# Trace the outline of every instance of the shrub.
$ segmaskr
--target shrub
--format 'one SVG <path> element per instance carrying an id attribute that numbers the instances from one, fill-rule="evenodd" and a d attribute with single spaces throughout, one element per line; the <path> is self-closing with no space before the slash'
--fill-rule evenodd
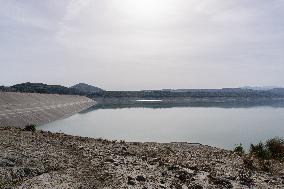
<path id="1" fill-rule="evenodd" d="M 255 156 L 260 159 L 263 160 L 271 159 L 284 160 L 284 139 L 281 139 L 277 137 L 265 141 L 267 142 L 264 145 L 261 141 L 259 144 L 255 145 L 251 144 L 250 150 L 250 154 Z"/>
<path id="2" fill-rule="evenodd" d="M 261 141 L 260 143 L 255 145 L 251 144 L 250 150 L 250 154 L 251 154 L 255 156 L 260 159 L 264 160 L 265 159 L 269 159 L 270 157 L 269 151 L 265 148 L 265 146 Z"/>
<path id="3" fill-rule="evenodd" d="M 271 158 L 276 159 L 280 159 L 278 160 L 284 159 L 284 139 L 282 139 L 277 137 L 272 139 L 271 139 L 266 142 L 266 147 L 269 152 L 270 152 Z"/>
<path id="4" fill-rule="evenodd" d="M 243 155 L 245 152 L 243 147 L 241 143 L 234 148 L 234 152 L 238 153 L 239 155 Z"/>
<path id="5" fill-rule="evenodd" d="M 32 124 L 28 125 L 26 125 L 24 129 L 26 131 L 30 131 L 35 132 L 36 130 L 36 125 Z"/>

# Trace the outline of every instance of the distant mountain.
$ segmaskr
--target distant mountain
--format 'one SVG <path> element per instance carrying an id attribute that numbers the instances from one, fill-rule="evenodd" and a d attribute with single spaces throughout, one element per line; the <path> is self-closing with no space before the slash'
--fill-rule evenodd
<path id="1" fill-rule="evenodd" d="M 75 85 L 71 87 L 70 88 L 70 89 L 74 89 L 82 93 L 86 94 L 90 94 L 94 93 L 103 92 L 104 90 L 100 88 L 90 85 L 84 83 L 80 83 Z"/>
<path id="2" fill-rule="evenodd" d="M 284 88 L 276 88 L 269 90 L 271 93 L 281 96 L 284 96 Z"/>
<path id="3" fill-rule="evenodd" d="M 258 90 L 269 90 L 277 88 L 281 88 L 280 87 L 274 86 L 264 86 L 260 87 L 256 86 L 246 86 L 241 88 L 245 89 Z"/>
<path id="4" fill-rule="evenodd" d="M 79 95 L 84 95 L 94 99 L 99 98 L 158 98 L 158 99 L 165 98 L 213 98 L 218 97 L 241 98 L 284 98 L 284 88 L 275 88 L 271 89 L 267 87 L 263 88 L 258 87 L 253 89 L 251 87 L 235 88 L 209 89 L 174 89 L 154 90 L 132 91 L 106 91 L 100 88 L 90 85 L 84 83 L 80 83 L 69 88 L 64 86 L 58 85 L 49 85 L 41 83 L 32 83 L 28 82 L 26 83 L 18 84 L 10 87 L 0 86 L 0 91 L 9 92 L 18 92 L 37 93 L 56 94 Z"/>

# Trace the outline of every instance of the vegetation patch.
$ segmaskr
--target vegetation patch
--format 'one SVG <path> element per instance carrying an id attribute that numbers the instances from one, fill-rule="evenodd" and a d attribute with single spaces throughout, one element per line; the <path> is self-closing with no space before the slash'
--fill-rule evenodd
<path id="1" fill-rule="evenodd" d="M 262 160 L 266 160 L 273 159 L 283 161 L 284 159 L 284 139 L 283 139 L 276 137 L 266 141 L 266 143 L 263 143 L 261 142 L 255 145 L 251 144 L 250 150 L 250 154 Z"/>
<path id="2" fill-rule="evenodd" d="M 246 174 L 241 173 L 239 177 L 242 180 L 247 184 L 251 184 L 252 183 L 248 181 L 252 178 L 250 178 L 250 174 L 247 174 L 248 173 L 252 171 L 263 171 L 267 173 L 276 174 L 274 173 L 279 172 L 279 167 L 275 166 L 278 165 L 284 162 L 284 139 L 277 137 L 270 139 L 263 143 L 264 142 L 260 142 L 257 144 L 251 144 L 249 151 L 247 153 L 244 149 L 241 144 L 236 146 L 233 151 L 239 155 L 242 156 L 243 162 L 244 167 L 247 173 Z"/>
<path id="3" fill-rule="evenodd" d="M 36 131 L 36 125 L 32 124 L 28 125 L 26 125 L 24 129 L 25 131 L 29 131 L 34 132 Z"/>
<path id="4" fill-rule="evenodd" d="M 234 148 L 234 152 L 238 153 L 240 155 L 244 155 L 245 153 L 245 151 L 241 143 L 239 144 Z"/>
<path id="5" fill-rule="evenodd" d="M 240 155 L 248 155 L 254 157 L 255 157 L 260 160 L 276 160 L 283 161 L 284 159 L 284 140 L 283 138 L 275 137 L 274 138 L 267 140 L 265 143 L 261 142 L 257 143 L 259 144 L 251 144 L 249 151 L 247 154 L 242 145 L 242 144 L 237 145 L 234 149 L 233 151 Z"/>

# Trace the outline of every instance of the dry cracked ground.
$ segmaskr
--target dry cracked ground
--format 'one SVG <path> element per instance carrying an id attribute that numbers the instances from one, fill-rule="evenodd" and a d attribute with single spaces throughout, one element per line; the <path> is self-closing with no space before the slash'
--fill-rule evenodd
<path id="1" fill-rule="evenodd" d="M 261 162 L 251 158 L 240 156 L 233 152 L 207 146 L 197 144 L 179 143 L 161 144 L 157 143 L 126 143 L 122 141 L 111 141 L 71 136 L 63 134 L 55 134 L 48 132 L 37 131 L 35 132 L 24 131 L 16 128 L 0 127 L 0 188 L 54 188 L 58 189 L 69 188 L 87 189 L 92 188 L 132 188 L 147 189 L 170 188 L 182 189 L 191 188 L 197 189 L 206 188 L 284 188 L 284 167 L 282 162 Z"/>

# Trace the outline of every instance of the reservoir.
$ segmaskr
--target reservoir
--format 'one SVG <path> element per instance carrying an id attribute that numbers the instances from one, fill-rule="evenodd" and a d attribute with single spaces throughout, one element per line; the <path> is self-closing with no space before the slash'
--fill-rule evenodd
<path id="1" fill-rule="evenodd" d="M 119 140 L 143 142 L 185 142 L 198 143 L 228 149 L 233 149 L 235 145 L 242 143 L 247 149 L 251 143 L 255 143 L 266 140 L 275 136 L 284 137 L 284 110 L 283 106 L 272 106 L 265 104 L 248 106 L 222 105 L 208 105 L 168 106 L 154 104 L 160 102 L 150 102 L 148 105 L 146 101 L 140 101 L 141 105 L 135 106 L 116 105 L 114 106 L 95 106 L 68 118 L 60 120 L 39 126 L 39 129 L 54 132 L 61 132 L 73 135 L 114 140 Z"/>

